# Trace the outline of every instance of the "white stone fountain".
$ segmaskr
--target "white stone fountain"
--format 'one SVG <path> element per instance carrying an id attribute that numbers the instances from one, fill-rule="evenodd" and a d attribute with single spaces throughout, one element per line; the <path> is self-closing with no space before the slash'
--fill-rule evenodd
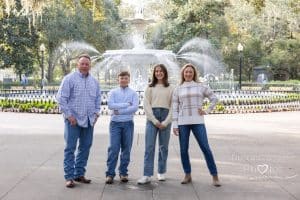
<path id="1" fill-rule="evenodd" d="M 123 20 L 126 23 L 133 29 L 132 33 L 130 37 L 134 46 L 132 49 L 110 50 L 106 51 L 102 56 L 104 58 L 102 62 L 96 64 L 93 70 L 101 80 L 104 80 L 104 83 L 110 85 L 115 82 L 117 74 L 122 70 L 130 71 L 131 75 L 131 87 L 140 91 L 144 90 L 150 79 L 153 66 L 157 64 L 164 64 L 167 68 L 169 73 L 170 81 L 177 84 L 180 71 L 179 60 L 183 63 L 193 63 L 198 69 L 202 77 L 216 77 L 225 72 L 224 71 L 224 67 L 221 63 L 217 52 L 213 47 L 208 40 L 197 38 L 192 39 L 184 44 L 177 54 L 167 50 L 147 49 L 145 45 L 145 30 L 147 26 L 156 22 L 152 19 L 144 19 L 144 8 L 141 6 L 136 9 L 135 17 Z"/>

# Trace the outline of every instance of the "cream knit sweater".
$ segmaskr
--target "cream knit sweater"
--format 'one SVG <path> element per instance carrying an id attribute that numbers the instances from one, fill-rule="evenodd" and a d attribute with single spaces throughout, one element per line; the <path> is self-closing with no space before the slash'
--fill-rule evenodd
<path id="1" fill-rule="evenodd" d="M 164 85 L 160 84 L 156 84 L 156 86 L 154 87 L 150 87 L 148 86 L 145 91 L 144 100 L 144 108 L 147 119 L 154 123 L 155 124 L 159 122 L 155 117 L 152 111 L 152 108 L 164 108 L 169 109 L 169 112 L 167 118 L 162 122 L 162 125 L 167 126 L 172 120 L 172 113 L 171 109 L 172 99 L 172 95 L 174 88 L 173 86 L 164 87 Z"/>
<path id="2" fill-rule="evenodd" d="M 178 128 L 178 125 L 197 124 L 204 124 L 204 116 L 199 114 L 198 111 L 199 107 L 201 109 L 205 98 L 208 98 L 210 101 L 210 105 L 206 111 L 208 113 L 214 108 L 218 100 L 216 96 L 208 86 L 202 83 L 198 83 L 193 81 L 189 82 L 185 82 L 177 87 L 174 91 L 173 95 L 172 104 L 172 122 L 173 128 Z"/>

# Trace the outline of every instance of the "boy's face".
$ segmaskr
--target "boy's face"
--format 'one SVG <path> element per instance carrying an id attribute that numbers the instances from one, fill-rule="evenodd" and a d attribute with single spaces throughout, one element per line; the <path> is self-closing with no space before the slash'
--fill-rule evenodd
<path id="1" fill-rule="evenodd" d="M 119 76 L 118 79 L 120 87 L 124 87 L 123 88 L 128 86 L 130 82 L 130 77 L 126 75 L 127 76 Z"/>

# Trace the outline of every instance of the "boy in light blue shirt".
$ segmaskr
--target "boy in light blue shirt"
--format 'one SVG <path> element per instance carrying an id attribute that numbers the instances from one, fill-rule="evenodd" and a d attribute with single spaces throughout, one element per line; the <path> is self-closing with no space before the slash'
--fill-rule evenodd
<path id="1" fill-rule="evenodd" d="M 117 163 L 120 150 L 121 150 L 120 159 L 119 173 L 121 182 L 128 182 L 128 167 L 130 160 L 130 154 L 132 145 L 134 128 L 133 117 L 135 113 L 138 109 L 139 102 L 138 95 L 134 90 L 128 87 L 130 80 L 130 75 L 128 71 L 123 71 L 118 75 L 118 79 L 120 87 L 114 89 L 110 91 L 108 99 L 108 107 L 111 111 L 111 119 L 109 127 L 110 135 L 110 144 L 108 150 L 107 168 L 106 175 L 106 184 L 112 184 L 115 176 L 115 170 Z"/>

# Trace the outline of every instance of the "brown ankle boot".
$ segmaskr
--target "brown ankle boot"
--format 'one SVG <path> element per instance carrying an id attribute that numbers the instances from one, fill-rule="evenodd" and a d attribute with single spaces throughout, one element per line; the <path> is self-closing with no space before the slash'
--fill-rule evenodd
<path id="1" fill-rule="evenodd" d="M 186 184 L 191 182 L 192 181 L 191 174 L 186 174 L 184 178 L 181 183 L 182 184 Z"/>
<path id="2" fill-rule="evenodd" d="M 216 187 L 220 187 L 221 185 L 220 181 L 219 180 L 218 175 L 214 175 L 216 176 L 213 176 L 213 185 Z"/>

